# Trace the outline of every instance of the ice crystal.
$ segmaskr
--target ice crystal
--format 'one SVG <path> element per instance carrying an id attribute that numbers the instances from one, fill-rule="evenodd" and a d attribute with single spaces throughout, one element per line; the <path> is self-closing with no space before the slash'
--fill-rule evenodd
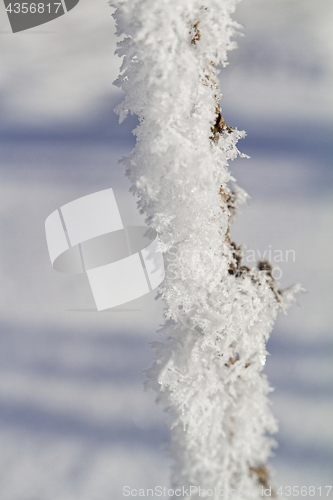
<path id="1" fill-rule="evenodd" d="M 238 156 L 237 142 L 245 133 L 227 125 L 223 118 L 219 103 L 221 96 L 217 85 L 218 65 L 227 65 L 227 52 L 235 47 L 232 37 L 240 27 L 231 17 L 238 2 L 234 0 L 120 0 L 111 2 L 116 9 L 117 34 L 126 36 L 119 42 L 118 55 L 124 57 L 117 84 L 127 95 L 117 109 L 122 121 L 130 111 L 138 116 L 140 123 L 134 132 L 137 138 L 136 147 L 125 161 L 133 193 L 138 196 L 140 209 L 146 214 L 147 222 L 158 231 L 165 262 L 166 278 L 159 290 L 166 305 L 165 341 L 155 342 L 156 360 L 147 373 L 150 387 L 157 392 L 159 400 L 170 414 L 170 451 L 174 462 L 172 481 L 174 487 L 199 486 L 203 489 L 216 489 L 213 498 L 219 498 L 218 490 L 223 489 L 225 499 L 231 489 L 244 490 L 254 489 L 258 498 L 262 496 L 261 487 L 267 484 L 267 462 L 273 442 L 269 435 L 278 429 L 267 396 L 271 389 L 262 371 L 266 354 L 266 343 L 278 311 L 285 310 L 292 301 L 297 287 L 284 292 L 271 276 L 269 263 L 262 263 L 253 270 L 241 265 L 238 245 L 230 241 L 229 226 L 239 204 L 246 200 L 247 194 L 236 185 L 230 186 L 229 162 Z"/>

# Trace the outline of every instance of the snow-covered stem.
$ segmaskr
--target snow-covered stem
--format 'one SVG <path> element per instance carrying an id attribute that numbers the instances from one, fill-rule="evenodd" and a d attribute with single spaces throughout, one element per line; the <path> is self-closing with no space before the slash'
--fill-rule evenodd
<path id="1" fill-rule="evenodd" d="M 124 161 L 132 184 L 132 192 L 139 197 L 139 207 L 146 215 L 148 223 L 158 231 L 165 262 L 166 276 L 160 291 L 166 305 L 165 341 L 155 342 L 156 360 L 147 373 L 150 386 L 158 393 L 158 399 L 169 412 L 171 435 L 170 451 L 174 462 L 172 481 L 174 487 L 199 486 L 203 489 L 217 489 L 212 498 L 219 498 L 218 490 L 224 489 L 226 499 L 231 489 L 254 490 L 261 499 L 261 486 L 268 484 L 267 461 L 274 441 L 266 435 L 278 430 L 267 396 L 271 389 L 262 371 L 266 354 L 265 345 L 279 310 L 285 310 L 292 301 L 296 288 L 283 292 L 271 276 L 269 263 L 261 263 L 253 270 L 241 265 L 239 247 L 229 239 L 229 226 L 238 206 L 248 195 L 240 188 L 227 186 L 233 180 L 228 168 L 229 162 L 238 156 L 237 142 L 245 133 L 229 127 L 223 120 L 219 104 L 221 96 L 217 85 L 218 65 L 226 66 L 227 52 L 236 47 L 231 38 L 240 27 L 231 17 L 238 0 L 116 0 L 111 2 L 116 9 L 117 34 L 126 36 L 119 44 L 118 55 L 124 56 L 121 72 L 116 84 L 126 92 L 126 97 L 117 110 L 122 121 L 129 111 L 139 116 L 140 124 L 135 131 L 137 141 L 135 149 Z"/>

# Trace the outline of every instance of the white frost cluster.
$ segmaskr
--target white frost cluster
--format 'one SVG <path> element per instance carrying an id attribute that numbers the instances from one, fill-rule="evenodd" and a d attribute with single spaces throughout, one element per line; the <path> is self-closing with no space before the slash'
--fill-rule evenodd
<path id="1" fill-rule="evenodd" d="M 170 452 L 174 461 L 172 483 L 174 487 L 199 486 L 203 489 L 224 489 L 226 499 L 231 488 L 247 490 L 254 488 L 261 499 L 261 486 L 267 484 L 266 466 L 273 440 L 266 435 L 276 431 L 277 427 L 267 396 L 270 390 L 266 376 L 261 374 L 266 354 L 265 345 L 277 314 L 291 303 L 297 287 L 281 293 L 266 264 L 261 271 L 242 267 L 238 258 L 237 247 L 229 240 L 229 224 L 238 204 L 246 198 L 244 191 L 236 187 L 232 191 L 228 184 L 232 179 L 227 163 L 238 156 L 237 141 L 246 133 L 225 128 L 213 134 L 218 117 L 220 96 L 217 86 L 217 65 L 226 65 L 227 51 L 235 47 L 231 39 L 239 25 L 231 19 L 237 0 L 116 0 L 111 3 L 116 9 L 117 35 L 126 35 L 119 45 L 118 54 L 124 57 L 120 75 L 116 84 L 126 92 L 126 97 L 118 108 L 121 120 L 130 112 L 139 116 L 140 124 L 135 131 L 137 139 L 136 147 L 125 161 L 133 192 L 139 197 L 139 206 L 146 215 L 148 223 L 158 231 L 166 267 L 166 277 L 160 291 L 166 304 L 167 320 L 163 330 L 168 340 L 155 343 L 156 361 L 148 372 L 149 386 L 157 391 L 159 400 L 169 412 L 171 435 Z"/>

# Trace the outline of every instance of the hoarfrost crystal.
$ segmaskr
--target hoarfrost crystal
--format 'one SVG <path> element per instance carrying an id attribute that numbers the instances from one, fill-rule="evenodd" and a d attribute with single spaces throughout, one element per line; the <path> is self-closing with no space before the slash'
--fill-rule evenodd
<path id="1" fill-rule="evenodd" d="M 266 354 L 265 345 L 278 311 L 288 308 L 299 286 L 281 292 L 271 274 L 269 263 L 261 262 L 258 268 L 250 269 L 241 265 L 240 248 L 230 240 L 229 226 L 239 204 L 246 200 L 246 193 L 237 186 L 229 187 L 229 182 L 234 181 L 227 165 L 240 154 L 236 145 L 245 133 L 229 127 L 222 117 L 219 101 L 221 96 L 217 84 L 217 65 L 227 65 L 227 52 L 236 47 L 231 38 L 240 27 L 231 17 L 237 3 L 233 0 L 121 0 L 111 2 L 116 9 L 117 34 L 126 36 L 119 44 L 118 55 L 124 56 L 121 72 L 116 84 L 127 93 L 117 110 L 122 121 L 129 112 L 137 114 L 141 122 L 135 131 L 137 139 L 136 147 L 125 162 L 133 193 L 139 197 L 139 207 L 146 214 L 148 223 L 158 231 L 165 262 L 166 276 L 160 290 L 166 305 L 166 322 L 163 329 L 167 341 L 155 342 L 156 360 L 148 372 L 149 386 L 156 390 L 159 400 L 169 412 L 171 435 L 170 452 L 174 461 L 172 483 L 174 487 L 199 486 L 204 489 L 224 489 L 226 499 L 230 489 L 255 489 L 261 498 L 261 486 L 267 484 L 267 461 L 274 441 L 266 435 L 278 430 L 267 395 L 271 389 L 262 371 Z"/>

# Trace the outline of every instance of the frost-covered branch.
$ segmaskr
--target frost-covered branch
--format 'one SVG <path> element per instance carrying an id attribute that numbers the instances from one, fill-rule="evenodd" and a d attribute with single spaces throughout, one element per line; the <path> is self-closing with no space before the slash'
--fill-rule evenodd
<path id="1" fill-rule="evenodd" d="M 137 114 L 141 123 L 135 131 L 137 139 L 136 147 L 125 161 L 133 192 L 139 197 L 139 206 L 146 215 L 148 223 L 158 231 L 166 267 L 166 278 L 161 287 L 161 294 L 165 302 L 167 320 L 163 330 L 168 340 L 155 343 L 156 360 L 148 372 L 149 384 L 158 394 L 158 398 L 170 414 L 171 441 L 170 451 L 174 461 L 172 480 L 173 486 L 199 486 L 204 489 L 224 489 L 226 499 L 230 489 L 255 489 L 261 498 L 261 485 L 267 485 L 267 463 L 273 441 L 266 435 L 276 431 L 277 427 L 267 395 L 271 391 L 266 376 L 262 374 L 266 353 L 265 345 L 277 314 L 291 303 L 297 287 L 284 292 L 272 278 L 269 263 L 260 263 L 258 268 L 250 269 L 241 265 L 240 247 L 230 241 L 229 226 L 239 204 L 245 201 L 246 193 L 235 185 L 232 190 L 227 183 L 233 180 L 227 165 L 240 154 L 236 145 L 245 133 L 228 126 L 223 118 L 219 103 L 221 95 L 217 85 L 218 65 L 226 66 L 228 51 L 236 47 L 230 39 L 240 27 L 231 17 L 237 0 L 120 0 L 111 2 L 116 8 L 117 33 L 126 37 L 119 43 L 118 54 L 124 57 L 118 84 L 127 94 L 118 111 L 122 121 L 129 112 Z"/>

